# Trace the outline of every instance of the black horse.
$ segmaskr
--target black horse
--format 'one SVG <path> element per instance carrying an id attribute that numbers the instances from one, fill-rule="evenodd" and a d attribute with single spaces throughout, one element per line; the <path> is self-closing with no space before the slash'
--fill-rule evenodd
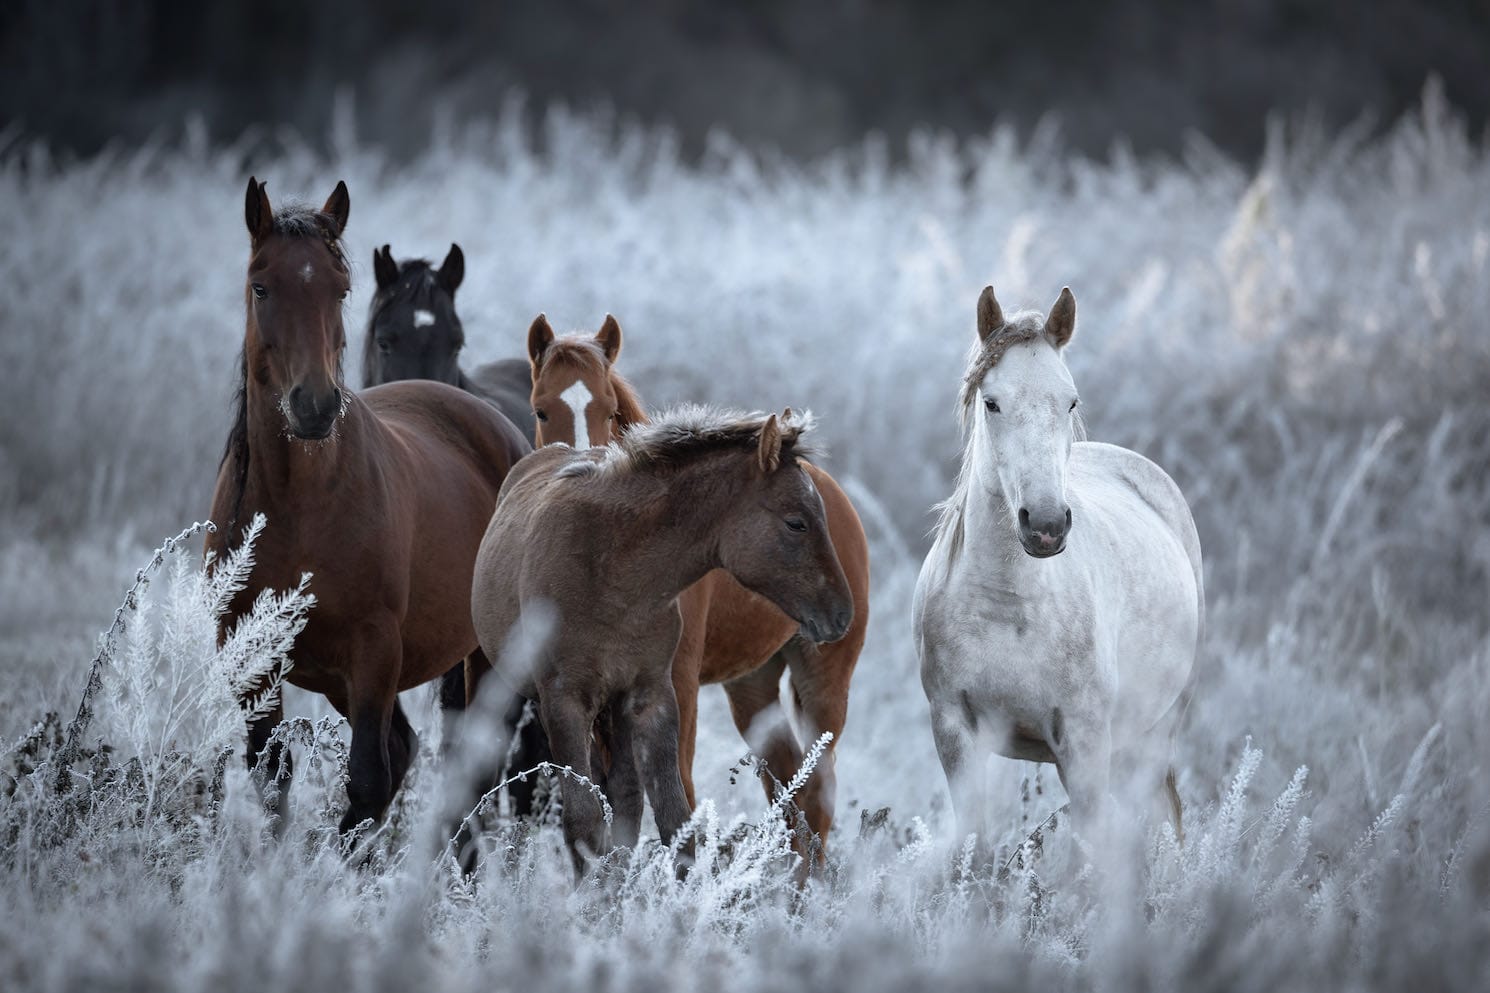
<path id="1" fill-rule="evenodd" d="M 464 276 L 464 258 L 460 247 L 454 243 L 438 270 L 422 259 L 395 261 L 387 244 L 373 253 L 377 288 L 371 307 L 363 357 L 364 387 L 405 379 L 430 379 L 450 384 L 488 401 L 509 418 L 529 442 L 535 437 L 535 422 L 530 403 L 531 373 L 528 359 L 505 359 L 482 365 L 468 375 L 459 365 L 459 353 L 464 345 L 464 330 L 455 308 L 455 293 Z"/>
<path id="2" fill-rule="evenodd" d="M 395 261 L 387 244 L 373 252 L 377 289 L 371 304 L 363 355 L 363 379 L 365 387 L 406 379 L 428 379 L 448 383 L 487 401 L 504 414 L 530 443 L 535 436 L 536 423 L 531 407 L 531 367 L 527 358 L 499 360 L 479 367 L 469 375 L 461 369 L 458 358 L 464 343 L 464 329 L 455 308 L 455 294 L 464 277 L 464 256 L 459 246 L 455 243 L 437 270 L 425 259 Z M 551 758 L 540 724 L 536 719 L 524 723 L 512 759 L 513 771 L 523 771 Z M 440 705 L 446 711 L 463 711 L 467 704 L 464 664 L 452 668 L 441 680 Z M 517 813 L 530 813 L 535 782 L 531 779 L 508 788 Z M 509 731 L 520 725 L 525 699 L 516 695 L 508 705 L 504 723 Z M 483 657 L 476 664 L 486 666 Z"/>

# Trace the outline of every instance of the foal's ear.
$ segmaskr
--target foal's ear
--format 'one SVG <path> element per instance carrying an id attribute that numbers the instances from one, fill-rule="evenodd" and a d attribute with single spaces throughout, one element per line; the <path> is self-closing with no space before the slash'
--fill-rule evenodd
<path id="1" fill-rule="evenodd" d="M 245 221 L 253 244 L 257 245 L 271 234 L 273 229 L 273 212 L 266 190 L 266 184 L 261 184 L 254 177 L 250 177 L 247 188 L 245 206 Z"/>
<path id="2" fill-rule="evenodd" d="M 345 182 L 339 180 L 334 190 L 322 208 L 322 213 L 328 216 L 333 223 L 335 236 L 340 237 L 344 231 L 349 217 L 350 203 L 349 195 Z"/>
<path id="3" fill-rule="evenodd" d="M 761 432 L 758 453 L 758 464 L 763 473 L 772 473 L 779 467 L 782 438 L 777 416 L 773 414 L 767 418 Z"/>
<path id="4" fill-rule="evenodd" d="M 376 282 L 379 289 L 386 289 L 396 283 L 398 276 L 398 266 L 391 254 L 390 246 L 386 244 L 380 249 L 374 248 L 374 269 Z"/>
<path id="5" fill-rule="evenodd" d="M 1058 350 L 1066 346 L 1074 335 L 1076 315 L 1076 303 L 1073 295 L 1068 287 L 1064 287 L 1058 299 L 1051 309 L 1044 328 L 1045 335 Z"/>
<path id="6" fill-rule="evenodd" d="M 452 243 L 450 250 L 441 265 L 437 273 L 437 282 L 452 298 L 463 280 L 464 272 L 464 260 L 463 253 L 458 244 Z"/>
<path id="7" fill-rule="evenodd" d="M 528 353 L 533 370 L 536 373 L 541 363 L 544 352 L 554 340 L 555 336 L 545 314 L 540 313 L 531 324 L 528 333 Z"/>
<path id="8" fill-rule="evenodd" d="M 620 352 L 622 344 L 622 333 L 620 325 L 613 315 L 608 313 L 600 329 L 595 336 L 595 340 L 602 348 L 608 364 L 614 364 Z"/>
<path id="9" fill-rule="evenodd" d="M 985 287 L 979 298 L 977 306 L 977 329 L 980 340 L 984 340 L 1004 326 L 1005 321 L 1001 309 L 991 285 Z"/>

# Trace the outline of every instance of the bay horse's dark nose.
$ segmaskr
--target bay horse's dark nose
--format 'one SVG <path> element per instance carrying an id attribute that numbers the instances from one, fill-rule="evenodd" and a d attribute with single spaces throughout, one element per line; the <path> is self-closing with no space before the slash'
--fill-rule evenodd
<path id="1" fill-rule="evenodd" d="M 333 387 L 328 391 L 320 393 L 297 384 L 288 393 L 288 412 L 292 431 L 301 437 L 323 438 L 329 434 L 340 411 L 343 397 L 340 387 Z"/>

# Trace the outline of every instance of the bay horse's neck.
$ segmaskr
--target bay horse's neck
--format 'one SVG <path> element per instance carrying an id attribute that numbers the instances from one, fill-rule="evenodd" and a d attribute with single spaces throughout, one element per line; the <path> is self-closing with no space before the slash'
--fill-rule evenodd
<path id="1" fill-rule="evenodd" d="M 246 403 L 248 460 L 242 518 L 247 519 L 254 511 L 306 499 L 323 501 L 326 490 L 310 485 L 334 480 L 340 473 L 353 438 L 359 435 L 364 412 L 360 401 L 351 396 L 331 435 L 323 440 L 306 440 L 295 437 L 289 431 L 279 395 L 271 386 L 259 383 L 250 372 L 246 385 Z"/>

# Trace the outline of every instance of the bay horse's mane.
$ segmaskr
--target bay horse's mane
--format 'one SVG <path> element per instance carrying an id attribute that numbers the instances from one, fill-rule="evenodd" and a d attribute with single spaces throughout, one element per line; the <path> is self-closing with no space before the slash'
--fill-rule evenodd
<path id="1" fill-rule="evenodd" d="M 219 465 L 219 473 L 231 458 L 233 465 L 233 494 L 231 519 L 222 528 L 223 549 L 232 548 L 239 520 L 249 465 L 247 374 L 246 342 L 240 350 L 237 383 L 232 403 L 235 411 L 232 424 Z M 273 217 L 273 233 L 287 237 L 304 238 L 309 237 L 320 238 L 341 270 L 347 271 L 347 262 L 341 239 L 337 232 L 335 222 L 321 210 L 303 203 L 291 201 L 283 204 Z M 338 380 L 342 379 L 338 365 Z"/>
<path id="2" fill-rule="evenodd" d="M 600 459 L 573 463 L 567 474 L 673 471 L 719 452 L 737 451 L 752 452 L 758 450 L 762 430 L 769 415 L 759 412 L 749 413 L 696 404 L 683 404 L 660 413 L 654 420 L 632 427 L 606 449 Z M 777 416 L 781 438 L 780 456 L 783 462 L 814 458 L 817 454 L 802 438 L 816 424 L 812 414 L 804 411 Z"/>
<path id="3" fill-rule="evenodd" d="M 608 373 L 611 386 L 616 395 L 617 405 L 616 417 L 618 428 L 627 433 L 634 427 L 647 424 L 649 419 L 635 389 L 606 359 L 604 349 L 589 334 L 559 336 L 547 346 L 542 355 L 542 365 L 547 366 L 553 363 L 569 366 L 581 372 L 604 376 Z"/>

